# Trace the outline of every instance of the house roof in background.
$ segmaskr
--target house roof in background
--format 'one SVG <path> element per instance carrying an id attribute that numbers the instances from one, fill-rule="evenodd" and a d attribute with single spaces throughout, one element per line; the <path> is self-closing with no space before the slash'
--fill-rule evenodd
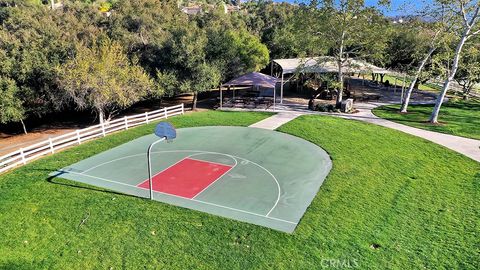
<path id="1" fill-rule="evenodd" d="M 337 64 L 334 58 L 326 56 L 322 56 L 320 57 L 297 58 L 283 59 L 277 59 L 271 60 L 275 63 L 279 65 L 282 69 L 284 74 L 291 74 L 296 72 L 307 73 L 331 73 L 338 72 Z M 352 59 L 347 59 L 344 64 L 344 72 L 347 73 L 390 73 L 390 71 L 380 67 L 374 65 L 362 60 Z"/>

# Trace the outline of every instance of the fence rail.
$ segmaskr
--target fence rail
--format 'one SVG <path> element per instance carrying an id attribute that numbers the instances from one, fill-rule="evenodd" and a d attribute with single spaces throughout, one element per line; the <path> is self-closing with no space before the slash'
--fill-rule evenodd
<path id="1" fill-rule="evenodd" d="M 53 154 L 57 151 L 73 145 L 78 145 L 88 140 L 105 136 L 110 133 L 121 130 L 126 130 L 133 127 L 149 123 L 156 120 L 163 119 L 177 115 L 184 114 L 184 104 L 182 104 L 136 115 L 127 116 L 100 124 L 81 129 L 45 140 L 2 156 L 0 156 L 0 173 L 4 172 L 15 167 L 23 165 L 43 155 Z"/>

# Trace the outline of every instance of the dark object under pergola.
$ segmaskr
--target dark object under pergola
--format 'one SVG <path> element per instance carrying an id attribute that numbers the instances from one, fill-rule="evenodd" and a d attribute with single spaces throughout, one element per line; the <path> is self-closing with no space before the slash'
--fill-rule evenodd
<path id="1" fill-rule="evenodd" d="M 247 86 L 269 88 L 273 89 L 273 110 L 275 110 L 276 98 L 276 93 L 275 89 L 278 81 L 276 77 L 271 76 L 256 72 L 251 72 L 238 77 L 231 80 L 225 83 L 220 86 L 220 109 L 223 105 L 222 87 L 229 87 L 227 88 L 238 86 L 244 87 Z"/>

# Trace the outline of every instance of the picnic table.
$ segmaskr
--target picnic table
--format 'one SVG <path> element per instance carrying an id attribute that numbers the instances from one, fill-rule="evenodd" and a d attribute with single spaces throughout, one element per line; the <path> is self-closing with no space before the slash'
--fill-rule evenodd
<path id="1" fill-rule="evenodd" d="M 253 97 L 243 96 L 242 97 L 228 98 L 223 98 L 223 105 L 224 107 L 247 108 L 251 108 L 251 109 L 265 106 L 265 109 L 267 109 L 273 105 L 273 97 L 261 97 L 257 96 Z M 215 108 L 219 107 L 220 98 L 217 98 L 217 104 Z"/>
<path id="2" fill-rule="evenodd" d="M 368 101 L 373 100 L 377 101 L 383 96 L 376 94 L 366 94 L 362 93 L 360 96 L 356 96 L 355 99 L 355 100 L 362 101 Z"/>

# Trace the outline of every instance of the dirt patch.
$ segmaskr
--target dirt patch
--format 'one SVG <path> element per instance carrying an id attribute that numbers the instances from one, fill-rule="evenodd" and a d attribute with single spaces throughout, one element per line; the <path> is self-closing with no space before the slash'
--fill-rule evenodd
<path id="1" fill-rule="evenodd" d="M 15 135 L 0 133 L 0 156 L 4 155 L 17 150 L 22 147 L 26 147 L 33 144 L 46 140 L 50 137 L 58 136 L 76 130 L 69 128 L 48 128 L 34 131 L 27 134 Z"/>
<path id="2" fill-rule="evenodd" d="M 88 116 L 88 113 L 68 114 L 57 113 L 51 116 L 46 116 L 40 120 L 47 124 L 36 124 L 27 125 L 28 130 L 28 134 L 0 131 L 0 156 L 4 155 L 30 145 L 46 140 L 51 137 L 54 137 L 96 124 L 98 120 L 91 116 Z M 184 103 L 186 111 L 190 109 L 192 100 L 192 95 L 186 94 L 175 97 L 166 98 L 161 101 L 157 100 L 140 102 L 116 116 L 114 118 L 137 114 L 159 109 L 164 107 L 176 105 Z M 209 105 L 207 98 L 207 102 L 203 100 L 198 102 L 198 111 L 205 110 Z M 21 132 L 19 128 L 17 132 Z"/>

